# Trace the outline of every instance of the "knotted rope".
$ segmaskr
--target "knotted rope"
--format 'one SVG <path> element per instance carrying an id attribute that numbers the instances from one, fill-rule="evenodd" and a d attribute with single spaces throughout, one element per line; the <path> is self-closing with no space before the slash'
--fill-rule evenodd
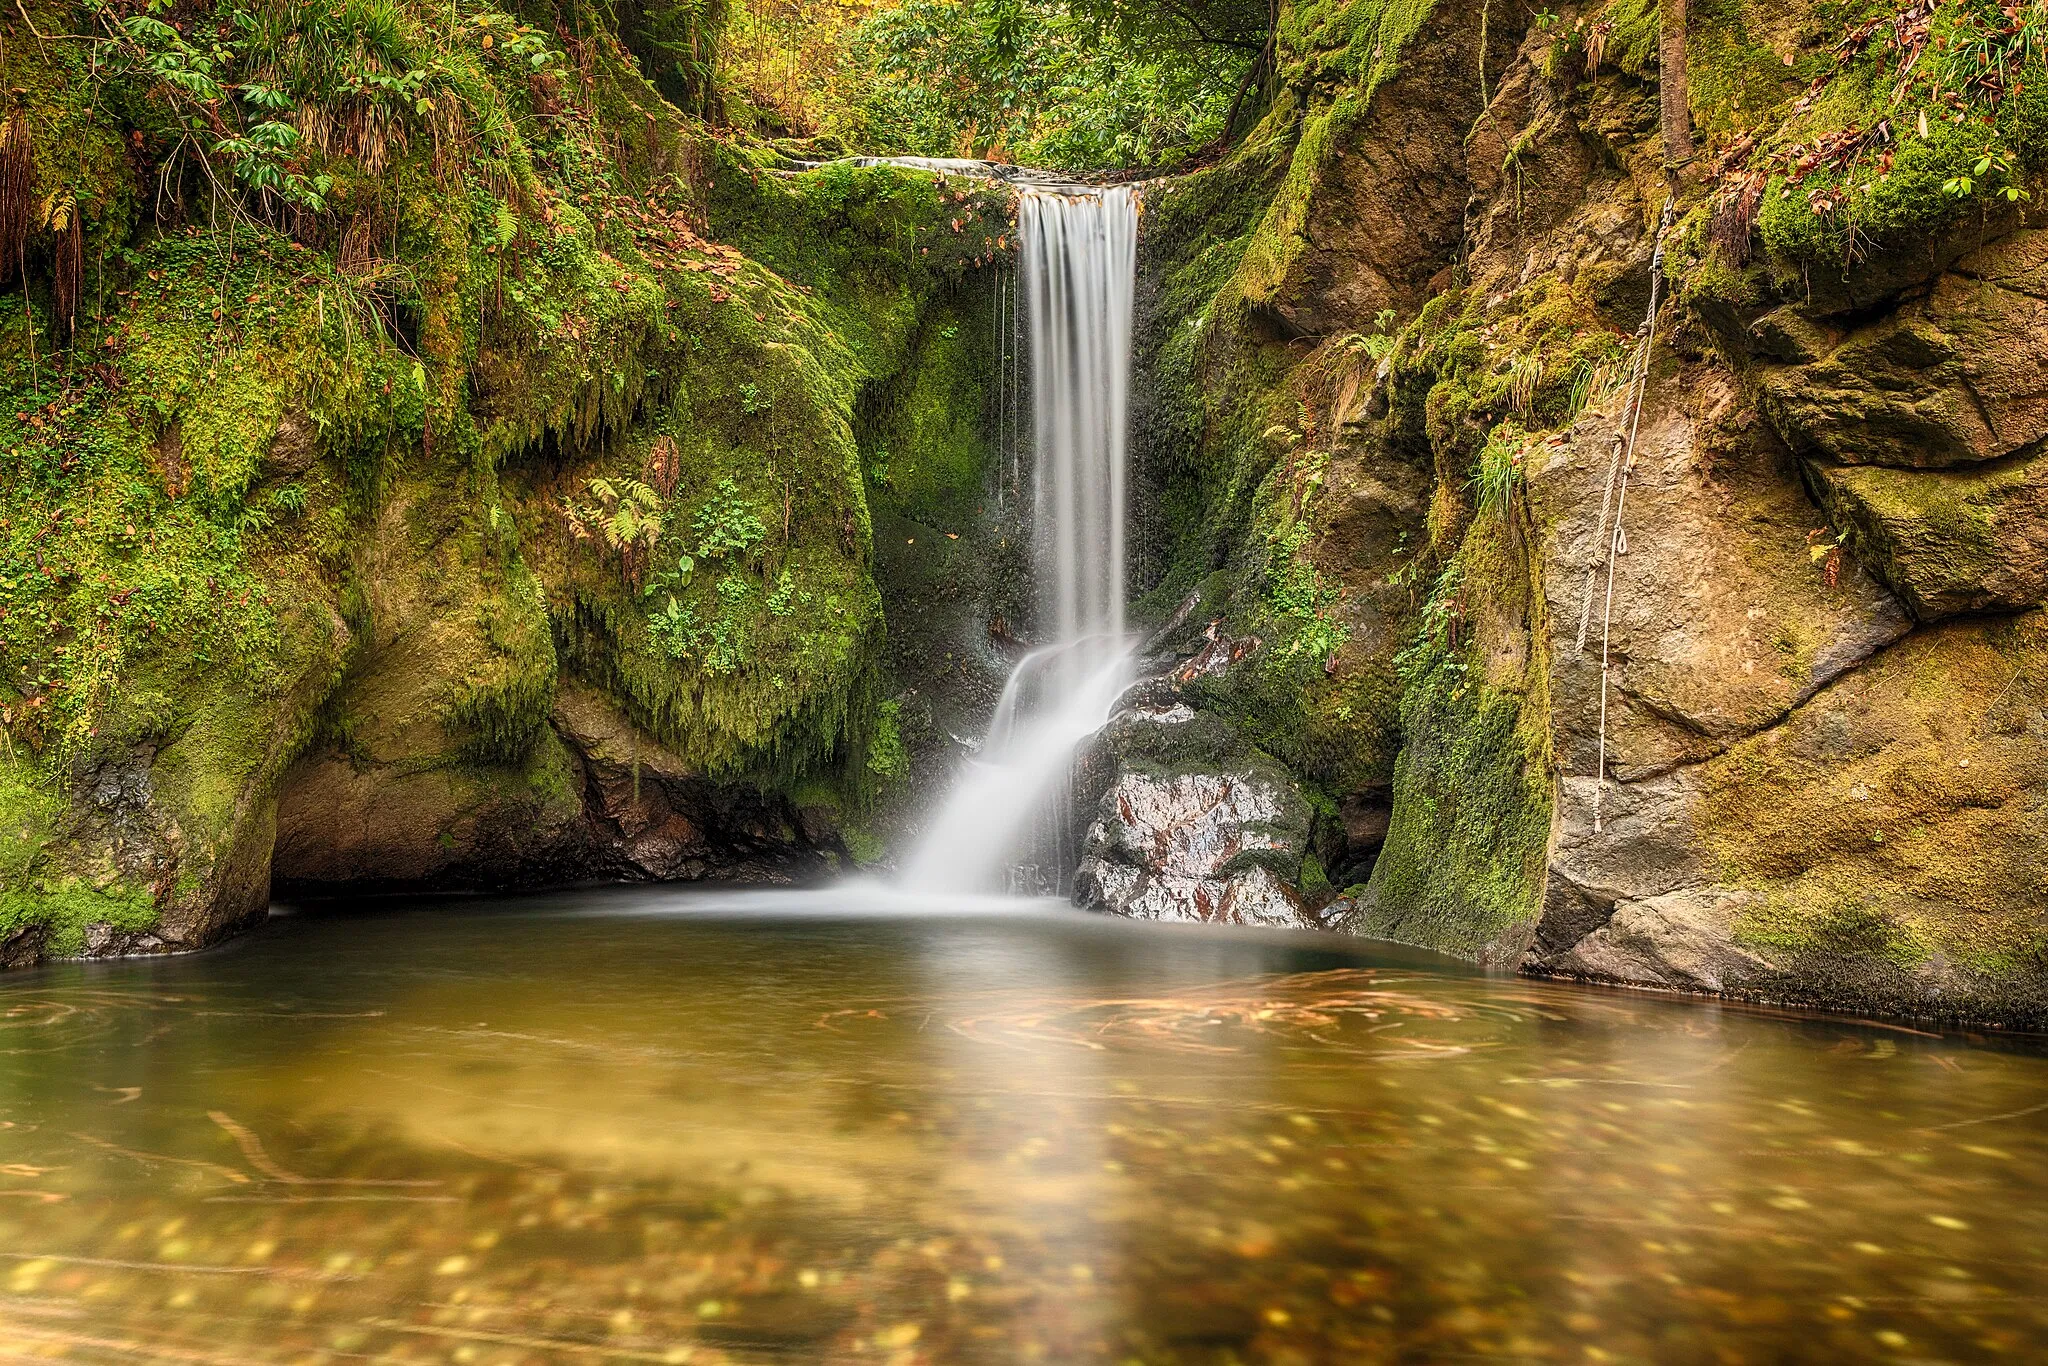
<path id="1" fill-rule="evenodd" d="M 1663 294 L 1666 244 L 1675 219 L 1676 198 L 1666 198 L 1651 266 L 1651 295 L 1647 315 L 1639 332 L 1629 380 L 1630 396 L 1622 415 L 1622 429 L 1616 432 L 1610 450 L 1609 465 L 1598 536 L 1607 546 L 1601 665 L 1599 752 L 1593 821 L 1596 834 L 1604 830 L 1603 809 L 1608 776 L 1608 734 L 1611 669 L 1611 629 L 1618 557 L 1628 553 L 1628 542 L 1622 519 L 1634 463 Z M 1599 568 L 1597 562 L 1588 574 L 1576 649 L 1585 653 Z"/>

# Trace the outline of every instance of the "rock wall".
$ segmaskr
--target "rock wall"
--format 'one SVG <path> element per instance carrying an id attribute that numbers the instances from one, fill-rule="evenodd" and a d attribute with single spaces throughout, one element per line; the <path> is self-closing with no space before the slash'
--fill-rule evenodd
<path id="1" fill-rule="evenodd" d="M 1224 670 L 1176 674 L 1171 696 L 1223 733 L 1219 774 L 1253 755 L 1286 766 L 1312 815 L 1294 881 L 1306 918 L 1542 975 L 1838 1008 L 2034 1026 L 2048 1019 L 2048 785 L 2041 453 L 2042 249 L 2025 178 L 2048 152 L 2034 114 L 2007 103 L 1988 115 L 2014 192 L 1970 198 L 1955 183 L 1956 136 L 1937 123 L 1854 159 L 1902 55 L 1843 43 L 1822 6 L 1695 6 L 1688 41 L 1700 162 L 1663 166 L 1654 37 L 1627 6 L 1573 6 L 1479 42 L 1464 8 L 1298 2 L 1283 23 L 1284 91 L 1232 159 L 1156 195 L 1147 223 L 1152 288 L 1143 366 L 1154 394 L 1139 433 L 1148 479 L 1202 513 L 1152 530 L 1157 610 L 1193 591 L 1211 637 L 1259 643 Z M 1142 909 L 1209 864 L 1214 821 L 1183 856 L 1146 859 Z M 1186 818 L 1161 815 L 1136 839 L 1104 807 L 1109 847 L 1153 849 Z M 1438 239 L 1446 202 L 1462 204 L 1456 230 Z"/>

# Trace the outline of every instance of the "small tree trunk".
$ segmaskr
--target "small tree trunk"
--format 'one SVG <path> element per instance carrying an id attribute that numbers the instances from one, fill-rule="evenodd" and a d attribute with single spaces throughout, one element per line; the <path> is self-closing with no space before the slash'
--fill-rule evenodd
<path id="1" fill-rule="evenodd" d="M 1689 82 L 1686 43 L 1688 0 L 1661 0 L 1660 27 L 1660 106 L 1665 165 L 1674 175 L 1695 157 L 1694 133 L 1689 104 Z"/>

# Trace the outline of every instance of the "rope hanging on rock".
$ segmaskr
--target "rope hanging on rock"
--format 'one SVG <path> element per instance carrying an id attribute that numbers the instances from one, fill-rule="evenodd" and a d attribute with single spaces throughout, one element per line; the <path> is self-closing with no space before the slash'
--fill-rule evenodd
<path id="1" fill-rule="evenodd" d="M 1633 471 L 1663 292 L 1666 242 L 1675 219 L 1676 198 L 1666 198 L 1651 264 L 1651 298 L 1631 367 L 1629 397 L 1611 447 L 1597 544 L 1606 543 L 1606 578 L 1601 657 L 1599 743 L 1593 823 L 1596 834 L 1604 830 L 1603 807 L 1607 776 L 1609 697 L 1611 673 L 1611 629 L 1618 557 L 1627 554 L 1630 546 L 1622 523 L 1629 482 Z M 1580 654 L 1587 649 L 1591 612 L 1600 568 L 1597 561 L 1588 574 L 1577 644 Z"/>

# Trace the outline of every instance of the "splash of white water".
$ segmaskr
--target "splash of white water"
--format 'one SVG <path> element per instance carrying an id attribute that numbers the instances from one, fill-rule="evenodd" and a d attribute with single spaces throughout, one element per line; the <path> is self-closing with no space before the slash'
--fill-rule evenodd
<path id="1" fill-rule="evenodd" d="M 956 783 L 924 841 L 906 866 L 905 883 L 915 891 L 999 891 L 1030 834 L 1034 818 L 1066 781 L 1078 745 L 1102 726 L 1129 679 L 1133 650 L 1124 630 L 1126 450 L 1138 207 L 1131 189 L 1028 191 L 1019 212 L 1026 316 L 1030 337 L 1035 463 L 1035 553 L 1041 593 L 1040 623 L 1058 642 L 1025 658 L 1011 675 L 984 744 Z"/>

